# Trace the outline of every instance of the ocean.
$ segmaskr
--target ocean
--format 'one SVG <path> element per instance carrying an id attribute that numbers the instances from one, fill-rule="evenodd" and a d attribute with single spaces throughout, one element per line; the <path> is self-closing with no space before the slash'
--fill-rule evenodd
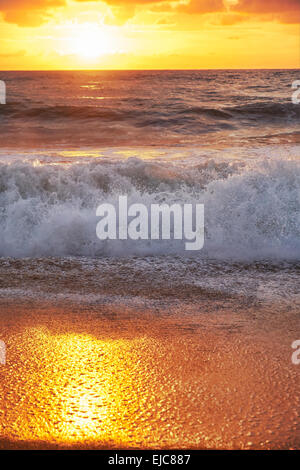
<path id="1" fill-rule="evenodd" d="M 12 351 L 11 375 L 3 381 L 5 389 L 17 388 L 15 394 L 6 396 L 12 410 L 4 431 L 5 444 L 18 441 L 80 444 L 91 441 L 106 446 L 225 448 L 284 448 L 299 446 L 299 421 L 294 419 L 297 412 L 297 368 L 290 369 L 291 342 L 299 337 L 300 281 L 300 106 L 292 103 L 292 83 L 299 78 L 299 70 L 225 70 L 221 71 L 0 72 L 7 88 L 7 105 L 0 105 L 0 269 L 1 331 Z M 50 332 L 62 335 L 64 321 L 76 333 L 100 336 L 125 335 L 127 342 L 134 335 L 146 343 L 133 344 L 134 356 L 142 349 L 150 362 L 141 375 L 140 392 L 146 400 L 136 408 L 124 403 L 121 412 L 109 407 L 107 416 L 116 413 L 117 432 L 111 422 L 109 439 L 95 422 L 77 415 L 76 392 L 60 391 L 61 383 L 55 383 L 63 397 L 74 405 L 68 427 L 57 428 L 57 413 L 61 403 L 53 409 L 46 384 L 40 410 L 33 402 L 27 406 L 38 417 L 46 408 L 51 424 L 39 423 L 33 433 L 25 407 L 21 412 L 26 426 L 15 424 L 17 406 L 24 391 L 22 377 L 30 377 L 30 368 L 17 380 L 13 374 L 20 357 L 16 352 L 27 347 L 26 360 L 56 348 L 58 356 L 62 350 Z M 181 240 L 99 240 L 96 235 L 96 208 L 101 203 L 117 204 L 119 195 L 127 195 L 129 203 L 156 204 L 205 204 L 204 249 L 194 252 L 186 251 Z M 164 379 L 153 363 L 156 352 L 171 376 L 175 370 L 174 387 L 161 389 Z M 205 347 L 220 358 L 224 349 L 224 367 L 206 365 Z M 224 384 L 237 396 L 236 400 L 218 395 Z M 66 356 L 59 360 L 65 375 L 80 374 L 70 371 Z M 126 362 L 133 351 L 127 344 L 118 360 Z M 81 348 L 85 358 L 95 350 L 87 341 Z M 134 432 L 137 409 L 147 413 Z M 181 359 L 190 372 L 190 379 L 176 367 Z M 84 391 L 88 398 L 84 406 L 97 414 L 90 401 L 87 382 Z M 123 383 L 122 398 L 127 391 L 136 404 L 136 388 L 128 392 Z M 215 411 L 204 405 L 208 395 L 216 406 Z M 245 343 L 250 363 L 244 363 L 243 348 Z M 246 398 L 249 387 L 256 387 L 257 393 Z M 271 406 L 263 403 L 268 393 L 273 399 Z M 153 389 L 148 385 L 147 372 L 153 377 Z M 272 347 L 277 348 L 276 362 L 272 358 Z M 166 409 L 166 420 L 161 420 L 161 408 Z M 123 413 L 127 405 L 131 425 Z M 70 343 L 70 355 L 75 354 L 74 343 Z M 83 360 L 83 374 L 90 375 Z M 14 311 L 19 329 L 13 325 Z M 214 373 L 219 390 L 213 384 Z M 60 376 L 56 369 L 54 383 Z"/>
<path id="2" fill-rule="evenodd" d="M 1 79 L 7 83 L 7 105 L 1 107 L 1 146 L 25 149 L 35 147 L 64 150 L 88 148 L 97 150 L 104 147 L 148 147 L 152 148 L 195 147 L 199 150 L 204 147 L 222 148 L 235 146 L 248 147 L 259 145 L 293 144 L 299 142 L 299 127 L 300 109 L 292 103 L 292 83 L 299 78 L 299 70 L 275 70 L 225 71 L 172 71 L 58 72 L 1 72 Z"/>
<path id="3" fill-rule="evenodd" d="M 297 295 L 300 252 L 300 184 L 299 139 L 300 106 L 293 104 L 291 84 L 297 79 L 297 70 L 248 71 L 76 72 L 2 72 L 1 77 L 7 85 L 7 104 L 0 107 L 1 130 L 0 175 L 0 255 L 4 264 L 4 286 L 9 289 L 8 266 L 21 259 L 25 283 L 28 263 L 40 271 L 45 262 L 45 276 L 54 257 L 58 266 L 72 266 L 107 265 L 109 259 L 140 268 L 141 259 L 146 273 L 149 266 L 159 266 L 155 279 L 162 272 L 180 276 L 183 264 L 187 270 L 186 282 L 198 283 L 217 290 L 230 289 L 239 290 L 235 281 L 237 269 L 242 270 L 245 281 L 240 287 L 243 293 L 266 292 L 270 295 Z M 127 195 L 130 202 L 150 203 L 203 203 L 205 208 L 205 241 L 203 251 L 185 252 L 183 244 L 175 240 L 146 241 L 116 240 L 101 242 L 96 236 L 96 207 L 102 203 L 115 203 L 121 194 Z M 281 274 L 275 274 L 280 264 L 289 271 L 283 286 Z M 219 283 L 215 279 L 215 266 L 225 270 Z M 81 278 L 86 271 L 80 269 Z"/>

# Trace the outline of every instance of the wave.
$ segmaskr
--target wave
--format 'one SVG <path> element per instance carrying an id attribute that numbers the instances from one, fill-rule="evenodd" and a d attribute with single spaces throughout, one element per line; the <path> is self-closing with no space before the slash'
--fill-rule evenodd
<path id="1" fill-rule="evenodd" d="M 115 120 L 122 119 L 122 115 L 121 111 L 110 109 L 98 108 L 94 106 L 54 106 L 42 107 L 24 108 L 21 110 L 19 104 L 12 104 L 5 107 L 2 114 L 9 115 L 17 119 L 29 119 L 33 118 L 49 120 L 58 119 L 65 119 L 69 118 L 74 120 L 87 119 L 105 119 L 113 121 Z M 123 119 L 128 118 L 128 112 L 127 114 L 123 116 Z"/>
<path id="2" fill-rule="evenodd" d="M 137 119 L 137 125 L 159 124 L 165 120 L 172 126 L 174 122 L 180 124 L 185 119 L 206 118 L 210 120 L 231 120 L 235 121 L 242 116 L 245 118 L 258 118 L 274 120 L 281 120 L 284 118 L 300 118 L 300 107 L 290 102 L 280 103 L 263 102 L 255 103 L 248 103 L 240 105 L 211 107 L 201 106 L 187 106 L 182 103 L 178 104 L 174 104 L 170 103 L 168 108 L 162 110 L 159 106 L 153 107 L 151 103 L 147 103 L 147 99 L 143 100 L 130 99 L 132 100 L 120 100 L 120 106 L 112 107 L 107 102 L 107 106 L 99 106 L 91 105 L 87 106 L 71 105 L 43 106 L 29 107 L 23 106 L 17 102 L 8 104 L 0 109 L 0 116 L 10 117 L 15 119 L 62 120 L 89 120 L 124 121 L 132 119 Z M 144 106 L 141 110 L 141 105 L 146 105 Z M 152 109 L 147 109 L 149 105 Z"/>
<path id="3" fill-rule="evenodd" d="M 216 148 L 235 145 L 247 146 L 250 139 L 255 139 L 257 144 L 292 143 L 299 142 L 300 107 L 293 104 L 291 100 L 292 90 L 291 85 L 297 78 L 297 70 L 221 71 L 129 71 L 11 72 L 2 72 L 2 79 L 7 81 L 7 104 L 0 107 L 0 121 L 2 133 L 1 148 L 9 149 L 42 148 L 88 148 L 120 146 L 125 148 L 132 147 L 194 146 L 198 148 L 204 145 Z"/>
<path id="4" fill-rule="evenodd" d="M 277 160 L 246 163 L 208 160 L 188 165 L 178 163 L 146 161 L 135 157 L 120 161 L 98 160 L 87 160 L 70 164 L 51 164 L 38 161 L 16 161 L 9 163 L 0 163 L 0 257 L 85 256 L 95 258 L 103 256 L 134 256 L 175 254 L 213 259 L 277 259 L 300 260 L 300 164 L 296 161 L 285 161 Z M 205 242 L 203 250 L 192 254 L 185 251 L 183 242 L 177 240 L 139 241 L 99 241 L 96 236 L 96 207 L 102 203 L 117 203 L 119 195 L 128 195 L 129 204 L 139 202 L 149 207 L 151 203 L 205 203 Z"/>
<path id="5" fill-rule="evenodd" d="M 249 103 L 242 105 L 226 107 L 225 111 L 233 116 L 238 115 L 251 118 L 259 117 L 273 121 L 274 119 L 278 120 L 282 120 L 284 118 L 300 118 L 300 110 L 299 106 L 295 106 L 291 101 L 287 101 L 289 102 L 279 103 L 269 102 Z"/>

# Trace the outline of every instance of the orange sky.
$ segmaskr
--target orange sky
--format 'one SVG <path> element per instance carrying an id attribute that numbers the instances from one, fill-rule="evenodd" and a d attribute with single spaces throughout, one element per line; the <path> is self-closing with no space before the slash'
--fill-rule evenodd
<path id="1" fill-rule="evenodd" d="M 298 68 L 300 64 L 300 0 L 176 0 L 170 1 L 148 0 L 107 0 L 103 1 L 69 0 L 0 0 L 0 70 L 61 69 L 165 69 L 240 68 Z"/>

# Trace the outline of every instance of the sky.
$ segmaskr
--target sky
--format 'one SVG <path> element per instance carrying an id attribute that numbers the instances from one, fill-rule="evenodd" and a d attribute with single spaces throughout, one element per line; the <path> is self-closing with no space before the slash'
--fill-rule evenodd
<path id="1" fill-rule="evenodd" d="M 175 0 L 169 1 L 149 0 L 0 0 L 0 70 L 114 69 L 203 69 L 258 68 L 300 68 L 300 0 Z"/>

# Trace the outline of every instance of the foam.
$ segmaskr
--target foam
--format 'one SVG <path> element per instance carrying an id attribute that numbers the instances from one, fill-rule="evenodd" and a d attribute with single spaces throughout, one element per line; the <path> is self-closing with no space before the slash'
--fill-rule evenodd
<path id="1" fill-rule="evenodd" d="M 277 259 L 300 260 L 300 162 L 296 160 L 278 159 L 257 159 L 247 161 L 206 159 L 202 158 L 196 162 L 195 155 L 190 162 L 172 161 L 150 161 L 137 158 L 119 159 L 87 159 L 61 164 L 52 164 L 48 161 L 27 159 L 0 162 L 0 257 L 76 256 L 97 257 L 106 256 L 161 255 L 175 253 L 186 256 L 194 256 L 213 259 Z M 96 206 L 105 202 L 117 204 L 118 196 L 127 193 L 129 204 L 139 202 L 149 207 L 151 203 L 205 203 L 205 240 L 204 249 L 194 254 L 185 251 L 183 241 L 100 241 L 96 235 Z"/>

